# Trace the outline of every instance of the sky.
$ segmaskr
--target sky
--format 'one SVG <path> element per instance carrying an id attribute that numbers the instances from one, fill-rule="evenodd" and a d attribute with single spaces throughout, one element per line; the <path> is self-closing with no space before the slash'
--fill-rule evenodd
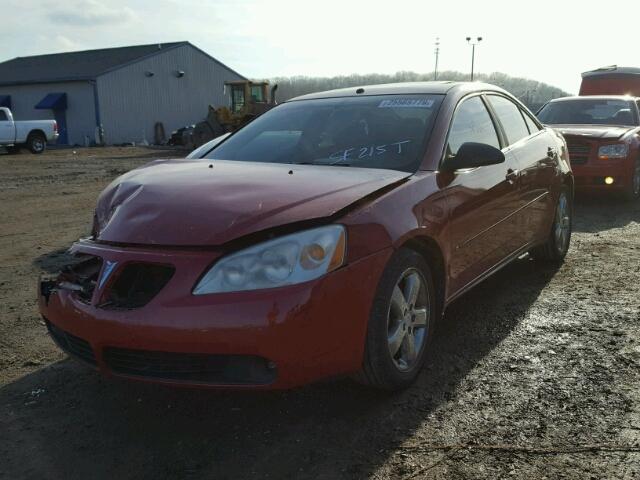
<path id="1" fill-rule="evenodd" d="M 578 91 L 581 72 L 607 65 L 640 66 L 640 38 L 636 22 L 622 12 L 637 12 L 637 0 L 610 0 L 596 9 L 576 0 L 497 1 L 493 0 L 454 0 L 434 2 L 426 0 L 315 0 L 64 0 L 0 0 L 1 11 L 10 13 L 11 21 L 2 23 L 0 30 L 0 62 L 14 57 L 78 50 L 187 40 L 251 79 L 293 75 L 326 76 L 404 71 L 431 72 L 434 68 L 434 43 L 437 36 L 440 40 L 439 70 L 470 71 L 471 48 L 465 40 L 467 36 L 484 38 L 476 48 L 476 71 L 484 73 L 499 72 L 546 82 L 572 93 Z"/>

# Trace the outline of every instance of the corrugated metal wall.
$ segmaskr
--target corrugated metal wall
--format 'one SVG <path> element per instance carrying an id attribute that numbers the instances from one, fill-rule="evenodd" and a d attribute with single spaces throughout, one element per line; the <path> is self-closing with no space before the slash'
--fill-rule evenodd
<path id="1" fill-rule="evenodd" d="M 64 83 L 54 83 L 13 86 L 0 86 L 0 95 L 11 95 L 12 111 L 16 120 L 27 120 L 54 119 L 53 110 L 42 110 L 33 108 L 49 93 L 66 93 L 68 107 L 66 113 L 68 141 L 72 145 L 76 144 L 85 145 L 85 136 L 89 136 L 90 142 L 95 140 L 95 123 L 93 86 L 86 82 L 66 82 Z"/>
<path id="2" fill-rule="evenodd" d="M 98 92 L 101 119 L 105 132 L 105 142 L 112 144 L 146 140 L 152 144 L 154 137 L 154 126 L 157 121 L 163 123 L 167 138 L 174 129 L 201 121 L 206 116 L 209 103 L 217 106 L 229 104 L 229 91 L 223 93 L 224 82 L 243 78 L 189 45 L 184 45 L 108 73 L 98 78 Z M 185 71 L 184 76 L 179 78 L 175 75 L 177 71 Z M 154 76 L 146 76 L 145 72 L 152 72 Z"/>

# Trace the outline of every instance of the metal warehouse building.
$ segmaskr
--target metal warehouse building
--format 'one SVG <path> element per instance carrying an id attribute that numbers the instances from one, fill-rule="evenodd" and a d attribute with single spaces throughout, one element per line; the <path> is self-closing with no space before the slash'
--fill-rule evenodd
<path id="1" fill-rule="evenodd" d="M 112 144 L 147 141 L 153 142 L 158 121 L 162 124 L 167 137 L 173 129 L 200 121 L 207 115 L 207 105 L 230 105 L 229 90 L 224 88 L 225 81 L 244 80 L 244 77 L 188 42 L 170 43 L 105 49 L 15 58 L 0 64 L 0 105 L 11 108 L 17 120 L 57 119 L 60 133 L 58 144 L 81 145 L 95 143 L 98 127 L 102 127 L 105 143 Z"/>

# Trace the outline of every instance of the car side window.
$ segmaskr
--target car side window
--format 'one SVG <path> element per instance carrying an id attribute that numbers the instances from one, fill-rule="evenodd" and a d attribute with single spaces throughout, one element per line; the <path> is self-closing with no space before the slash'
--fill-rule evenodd
<path id="1" fill-rule="evenodd" d="M 0 121 L 7 121 L 8 119 L 7 115 L 6 114 L 3 110 L 0 110 Z"/>
<path id="2" fill-rule="evenodd" d="M 502 96 L 492 95 L 488 95 L 489 101 L 493 108 L 504 130 L 510 145 L 515 143 L 529 135 L 529 130 L 519 108 L 511 101 Z"/>
<path id="3" fill-rule="evenodd" d="M 447 156 L 455 156 L 461 145 L 466 142 L 473 142 L 487 144 L 495 147 L 499 149 L 500 145 L 497 133 L 491 118 L 482 100 L 478 95 L 462 102 L 458 107 L 454 115 L 448 138 L 447 151 Z"/>
<path id="4" fill-rule="evenodd" d="M 532 119 L 527 112 L 521 110 L 522 115 L 524 118 L 530 134 L 533 134 L 539 131 L 540 131 L 540 129 L 537 125 Z"/>

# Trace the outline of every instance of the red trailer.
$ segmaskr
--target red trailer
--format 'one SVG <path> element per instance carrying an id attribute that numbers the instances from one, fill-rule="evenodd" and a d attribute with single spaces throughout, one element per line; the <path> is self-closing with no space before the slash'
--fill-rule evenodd
<path id="1" fill-rule="evenodd" d="M 582 73 L 582 80 L 579 95 L 621 95 L 640 96 L 640 68 L 626 67 L 619 67 L 614 65 Z"/>

